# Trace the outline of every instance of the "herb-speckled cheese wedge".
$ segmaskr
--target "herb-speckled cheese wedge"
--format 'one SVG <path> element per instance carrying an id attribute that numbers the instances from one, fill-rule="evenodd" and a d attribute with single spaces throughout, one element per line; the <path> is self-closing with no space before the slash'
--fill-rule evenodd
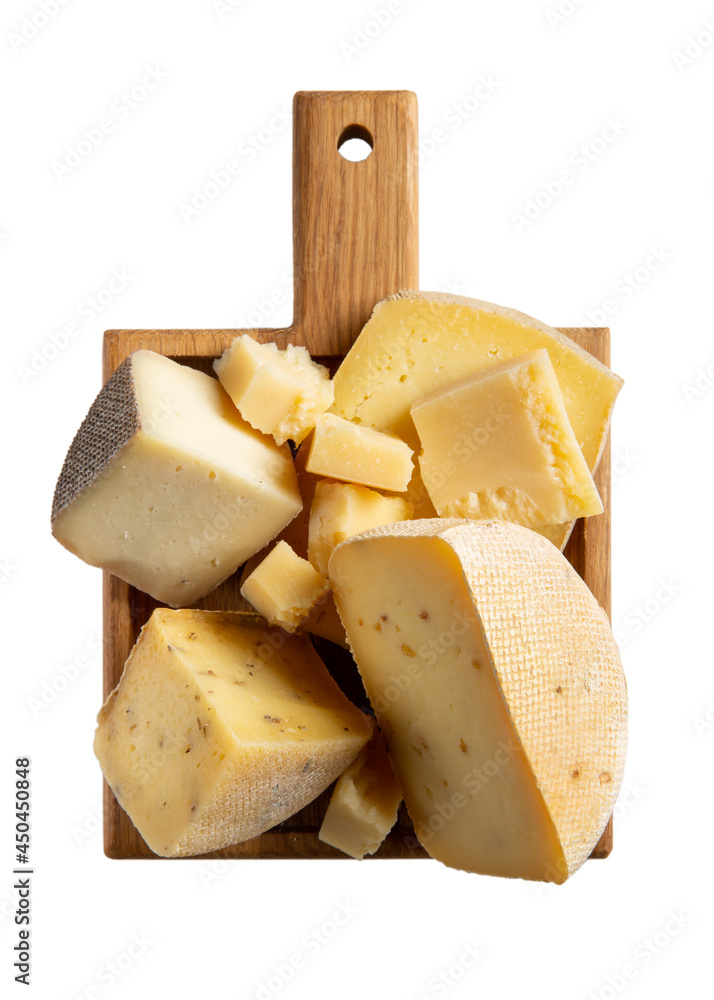
<path id="1" fill-rule="evenodd" d="M 626 743 L 626 688 L 618 651 L 607 618 L 584 583 L 554 546 L 528 528 L 502 521 L 420 520 L 374 529 L 345 541 L 332 554 L 329 569 L 337 605 L 420 842 L 432 856 L 453 867 L 486 874 L 563 882 L 589 857 L 612 812 L 623 773 Z"/>
<path id="2" fill-rule="evenodd" d="M 293 814 L 318 796 L 351 762 L 371 736 L 371 722 L 342 694 L 308 640 L 270 629 L 256 616 L 227 612 L 157 609 L 143 630 L 127 662 L 120 682 L 100 712 L 94 747 L 108 784 L 152 851 L 166 857 L 202 854 L 255 837 Z"/>

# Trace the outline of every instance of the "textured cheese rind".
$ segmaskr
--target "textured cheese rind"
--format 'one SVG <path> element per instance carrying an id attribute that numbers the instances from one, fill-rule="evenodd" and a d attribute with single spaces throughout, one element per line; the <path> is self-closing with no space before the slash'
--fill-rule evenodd
<path id="1" fill-rule="evenodd" d="M 341 602 L 343 585 L 348 589 L 355 570 L 346 557 L 349 547 L 381 539 L 441 539 L 456 554 L 513 729 L 531 768 L 534 784 L 548 812 L 560 842 L 563 859 L 553 858 L 542 878 L 562 883 L 590 856 L 612 812 L 622 779 L 626 747 L 627 709 L 626 685 L 617 647 L 607 617 L 579 576 L 551 544 L 529 529 L 499 521 L 420 520 L 374 529 L 344 542 L 332 555 L 330 571 L 337 604 L 354 650 L 355 640 Z M 392 600 L 394 614 L 399 614 L 398 596 Z M 388 570 L 385 566 L 385 587 L 389 589 Z M 424 844 L 435 857 L 434 844 Z M 366 666 L 358 663 L 364 676 Z"/>
<path id="2" fill-rule="evenodd" d="M 375 728 L 371 738 L 355 759 L 338 778 L 325 814 L 319 834 L 320 840 L 357 859 L 377 851 L 396 822 L 399 808 L 403 797 L 401 788 L 391 765 L 381 733 Z"/>
<path id="3" fill-rule="evenodd" d="M 378 302 L 370 318 L 334 376 L 335 401 L 330 411 L 347 419 L 396 433 L 415 449 L 419 442 L 408 411 L 414 401 L 432 390 L 497 363 L 540 348 L 547 348 L 560 386 L 571 425 L 591 472 L 597 469 L 615 401 L 623 380 L 564 334 L 516 310 L 467 297 L 435 292 L 402 290 Z M 573 528 L 572 522 L 539 530 L 562 550 Z M 411 490 L 418 496 L 423 489 L 415 472 Z"/>
<path id="4" fill-rule="evenodd" d="M 308 641 L 269 628 L 252 614 L 157 609 L 141 633 L 118 684 L 100 712 L 94 747 L 106 779 L 149 847 L 160 856 L 174 857 L 201 854 L 250 839 L 292 815 L 322 792 L 351 762 L 370 737 L 372 723 L 344 697 Z"/>
<path id="5" fill-rule="evenodd" d="M 302 508 L 290 450 L 259 433 L 243 421 L 218 380 L 148 350 L 131 354 L 109 379 L 92 406 L 70 448 L 54 494 L 52 530 L 59 542 L 87 563 L 106 569 L 161 601 L 182 607 L 202 597 L 234 572 L 242 562 L 274 537 Z"/>

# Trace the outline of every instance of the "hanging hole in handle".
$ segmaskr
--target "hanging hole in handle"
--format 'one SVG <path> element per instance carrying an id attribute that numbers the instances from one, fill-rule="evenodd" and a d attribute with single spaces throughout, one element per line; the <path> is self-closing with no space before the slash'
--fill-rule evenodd
<path id="1" fill-rule="evenodd" d="M 358 162 L 364 160 L 371 154 L 374 144 L 372 135 L 366 127 L 358 124 L 351 124 L 344 128 L 338 139 L 337 147 L 342 157 L 352 162 Z"/>

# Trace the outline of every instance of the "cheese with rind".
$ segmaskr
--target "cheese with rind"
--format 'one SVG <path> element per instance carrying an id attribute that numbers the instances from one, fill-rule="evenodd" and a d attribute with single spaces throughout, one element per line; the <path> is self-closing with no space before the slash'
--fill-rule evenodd
<path id="1" fill-rule="evenodd" d="M 94 748 L 107 782 L 149 847 L 160 856 L 173 857 L 201 854 L 255 837 L 292 815 L 322 792 L 354 759 L 371 735 L 372 722 L 347 700 L 329 674 L 308 640 L 268 628 L 257 616 L 226 612 L 157 609 L 143 630 L 126 664 L 121 680 L 99 713 Z"/>
<path id="2" fill-rule="evenodd" d="M 529 529 L 500 521 L 421 520 L 381 527 L 347 540 L 333 552 L 329 568 L 337 605 L 418 836 L 429 854 L 451 866 L 485 874 L 563 882 L 589 857 L 612 812 L 622 778 L 626 743 L 626 688 L 618 651 L 607 618 L 581 579 L 553 545 Z"/>
<path id="3" fill-rule="evenodd" d="M 518 311 L 471 298 L 435 292 L 403 290 L 380 301 L 333 378 L 335 400 L 330 412 L 379 430 L 395 432 L 413 448 L 418 449 L 418 439 L 409 411 L 414 402 L 434 389 L 542 347 L 547 349 L 559 383 L 570 422 L 591 473 L 595 470 L 603 448 L 613 407 L 623 381 L 569 338 L 553 328 Z M 572 522 L 542 530 L 559 548 L 564 545 L 572 529 Z M 410 488 L 414 496 L 422 495 L 416 473 Z"/>
<path id="4" fill-rule="evenodd" d="M 88 563 L 106 569 L 161 601 L 176 606 L 189 605 L 216 587 L 253 554 L 266 545 L 302 509 L 290 450 L 255 430 L 242 419 L 217 379 L 148 350 L 133 352 L 111 376 L 90 409 L 68 453 L 56 487 L 52 515 L 52 531 L 61 544 Z"/>

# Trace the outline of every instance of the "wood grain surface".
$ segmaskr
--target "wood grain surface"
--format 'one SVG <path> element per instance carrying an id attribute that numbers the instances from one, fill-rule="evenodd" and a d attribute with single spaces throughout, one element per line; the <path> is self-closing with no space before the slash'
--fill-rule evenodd
<path id="1" fill-rule="evenodd" d="M 103 373 L 105 381 L 128 354 L 137 349 L 150 349 L 210 373 L 212 361 L 242 332 L 262 341 L 302 344 L 334 369 L 356 338 L 378 300 L 403 288 L 418 288 L 417 104 L 415 95 L 408 91 L 298 92 L 293 102 L 293 186 L 294 322 L 284 329 L 110 330 L 104 336 Z M 105 571 L 104 576 L 104 698 L 116 687 L 132 645 L 158 602 Z M 345 858 L 343 854 L 318 840 L 318 833 L 330 793 L 329 789 L 301 811 L 264 835 L 206 856 L 213 858 Z M 595 476 L 606 513 L 577 523 L 565 553 L 609 615 L 610 611 L 610 462 L 608 445 Z M 155 858 L 104 783 L 104 850 L 109 858 Z M 333 644 L 316 638 L 315 644 L 337 682 L 360 707 L 366 707 L 366 697 L 350 654 Z M 426 858 L 403 805 L 396 825 L 374 858 Z M 246 609 L 238 588 L 239 571 L 194 606 L 206 609 Z M 600 360 L 609 364 L 609 331 L 605 329 L 564 329 L 565 333 Z M 341 136 L 368 132 L 374 150 L 361 162 L 346 161 L 337 151 Z M 612 848 L 612 825 L 610 821 L 592 857 L 606 857 Z"/>

